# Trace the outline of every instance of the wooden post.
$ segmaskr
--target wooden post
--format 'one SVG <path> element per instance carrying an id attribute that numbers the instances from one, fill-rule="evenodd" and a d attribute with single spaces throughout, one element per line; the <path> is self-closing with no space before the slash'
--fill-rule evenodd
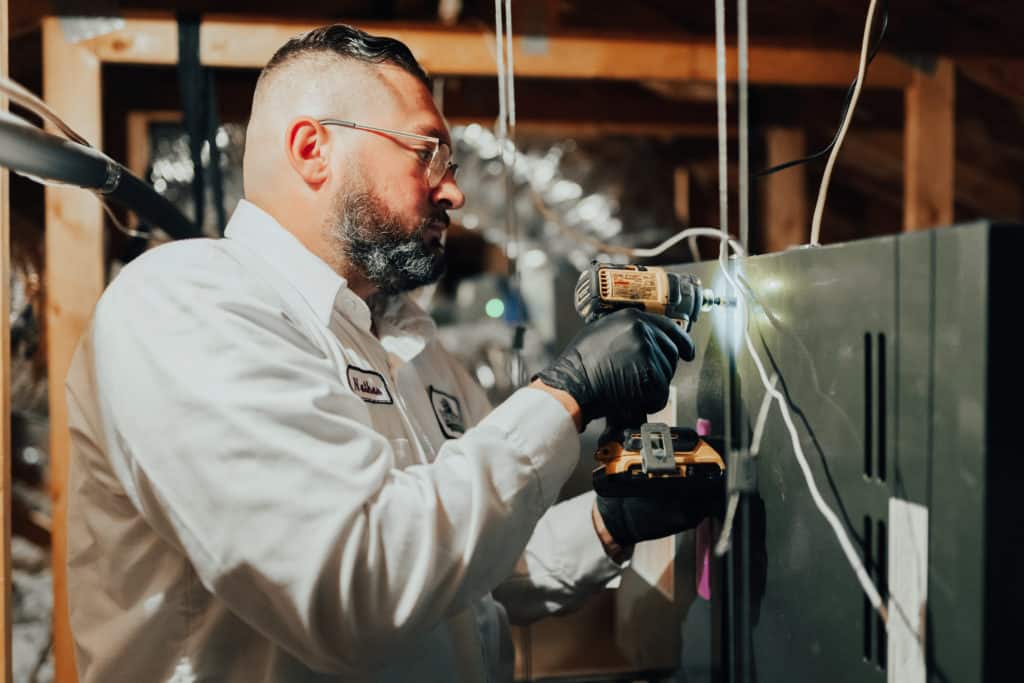
<path id="1" fill-rule="evenodd" d="M 46 310 L 50 424 L 50 491 L 53 502 L 52 558 L 54 582 L 54 635 L 55 675 L 57 683 L 74 683 L 77 679 L 67 600 L 67 509 L 66 490 L 69 467 L 70 438 L 64 384 L 74 349 L 89 320 L 104 285 L 104 225 L 101 205 L 92 193 L 74 187 L 47 187 L 45 195 L 46 229 Z M 57 18 L 46 18 L 43 23 L 44 99 L 79 133 L 97 147 L 101 147 L 101 63 L 94 53 L 82 46 L 67 42 Z"/>
<path id="2" fill-rule="evenodd" d="M 765 253 L 777 252 L 807 242 L 810 236 L 810 220 L 808 208 L 805 165 L 801 164 L 784 170 L 762 179 L 762 196 L 764 236 L 763 248 Z M 806 135 L 800 129 L 772 127 L 765 130 L 766 162 L 768 167 L 801 158 L 806 155 Z"/>
<path id="3" fill-rule="evenodd" d="M 905 89 L 904 174 L 904 231 L 910 231 L 951 224 L 954 220 L 955 122 L 955 69 L 952 60 L 940 57 L 932 74 L 915 71 L 911 84 Z"/>
<path id="4" fill-rule="evenodd" d="M 0 621 L 2 628 L 0 635 L 0 681 L 10 683 L 12 679 L 11 607 L 9 599 L 12 595 L 10 552 L 11 507 L 10 378 L 10 251 L 9 176 L 6 169 L 0 169 L 0 320 L 4 320 L 4 332 L 0 336 L 0 414 L 0 486 L 0 527 L 2 535 L 2 545 L 0 551 Z M 0 0 L 0 75 L 8 76 L 9 0 Z M 0 110 L 7 110 L 7 98 L 0 98 Z"/>
<path id="5" fill-rule="evenodd" d="M 685 228 L 690 226 L 690 176 L 689 169 L 685 167 L 676 167 L 673 174 L 673 199 L 674 213 L 679 225 Z M 692 235 L 687 241 L 693 262 L 701 261 L 698 238 Z"/>
<path id="6" fill-rule="evenodd" d="M 689 225 L 690 219 L 690 175 L 687 167 L 678 167 L 674 169 L 673 178 L 673 199 L 674 213 L 677 220 L 684 226 Z"/>

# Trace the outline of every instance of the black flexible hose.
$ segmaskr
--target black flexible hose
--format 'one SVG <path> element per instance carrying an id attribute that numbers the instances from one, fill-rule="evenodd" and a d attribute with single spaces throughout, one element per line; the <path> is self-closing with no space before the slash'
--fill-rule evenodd
<path id="1" fill-rule="evenodd" d="M 22 173 L 92 189 L 99 189 L 105 184 L 108 174 L 107 159 L 95 150 L 45 132 L 28 124 L 21 123 L 13 115 L 0 115 L 0 165 Z"/>
<path id="2" fill-rule="evenodd" d="M 200 236 L 199 230 L 172 204 L 150 186 L 127 169 L 94 149 L 46 132 L 22 122 L 14 115 L 4 114 L 0 116 L 0 165 L 17 172 L 101 192 L 138 215 L 142 221 L 160 227 L 174 239 L 181 239 Z"/>
<path id="3" fill-rule="evenodd" d="M 108 197 L 137 214 L 141 220 L 149 224 L 158 226 L 174 239 L 184 239 L 202 236 L 198 228 L 182 212 L 163 196 L 157 193 L 149 184 L 122 167 L 122 176 L 117 188 L 108 193 Z"/>

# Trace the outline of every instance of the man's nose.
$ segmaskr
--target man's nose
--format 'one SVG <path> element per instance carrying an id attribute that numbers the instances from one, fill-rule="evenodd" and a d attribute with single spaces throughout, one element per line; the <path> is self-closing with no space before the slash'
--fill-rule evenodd
<path id="1" fill-rule="evenodd" d="M 453 174 L 448 172 L 437 187 L 432 191 L 431 200 L 434 205 L 439 206 L 443 206 L 449 209 L 459 209 L 465 204 L 465 196 L 458 186 Z"/>

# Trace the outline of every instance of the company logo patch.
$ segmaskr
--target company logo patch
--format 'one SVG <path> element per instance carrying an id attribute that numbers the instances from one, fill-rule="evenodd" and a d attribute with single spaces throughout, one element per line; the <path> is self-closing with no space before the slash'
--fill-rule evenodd
<path id="1" fill-rule="evenodd" d="M 448 438 L 459 438 L 465 433 L 465 424 L 459 400 L 453 396 L 430 386 L 429 393 L 433 409 L 442 433 Z"/>
<path id="2" fill-rule="evenodd" d="M 368 403 L 385 404 L 392 404 L 393 400 L 383 376 L 379 373 L 350 366 L 347 369 L 347 376 L 350 387 L 354 393 Z"/>

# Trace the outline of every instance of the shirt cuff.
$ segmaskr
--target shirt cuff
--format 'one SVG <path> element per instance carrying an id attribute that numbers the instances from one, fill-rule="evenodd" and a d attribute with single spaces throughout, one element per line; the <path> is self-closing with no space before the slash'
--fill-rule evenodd
<path id="1" fill-rule="evenodd" d="M 622 569 L 628 565 L 628 559 L 621 565 L 614 562 L 607 554 L 594 528 L 591 514 L 596 494 L 591 490 L 561 503 L 557 507 L 559 518 L 558 523 L 552 524 L 552 529 L 563 559 L 562 567 L 566 577 L 578 585 L 603 585 L 621 573 Z"/>

